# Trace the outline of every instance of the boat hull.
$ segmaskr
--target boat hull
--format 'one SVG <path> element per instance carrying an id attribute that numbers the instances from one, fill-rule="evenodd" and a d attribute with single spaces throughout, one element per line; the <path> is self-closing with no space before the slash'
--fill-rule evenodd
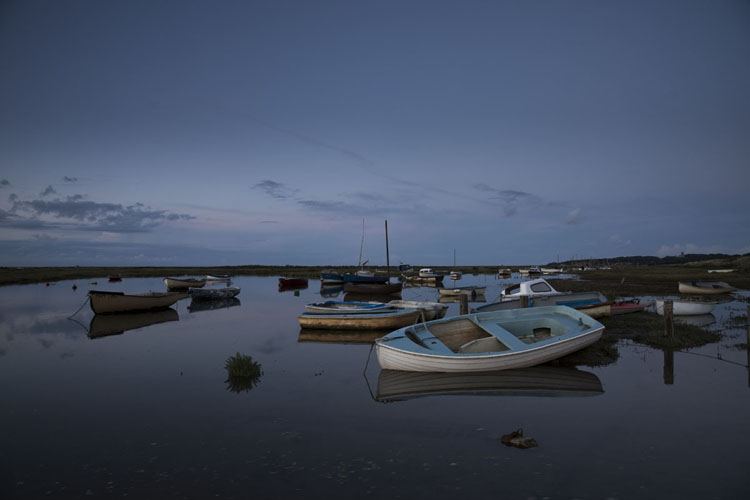
<path id="1" fill-rule="evenodd" d="M 97 314 L 105 314 L 138 311 L 144 311 L 167 308 L 188 295 L 177 292 L 158 292 L 136 295 L 128 295 L 118 292 L 89 291 L 90 305 L 93 312 Z"/>
<path id="2" fill-rule="evenodd" d="M 441 288 L 437 291 L 442 295 L 447 296 L 451 296 L 464 294 L 472 296 L 483 295 L 486 291 L 486 287 L 470 286 L 465 287 L 449 288 Z"/>
<path id="3" fill-rule="evenodd" d="M 180 279 L 176 278 L 164 277 L 164 283 L 168 289 L 181 289 L 196 288 L 200 288 L 204 287 L 206 283 L 206 279 L 196 279 L 192 278 L 188 279 Z"/>
<path id="4" fill-rule="evenodd" d="M 679 301 L 673 301 L 673 315 L 705 315 L 711 313 L 715 305 L 716 304 L 703 302 Z M 655 302 L 656 312 L 661 315 L 664 315 L 664 300 L 656 300 Z"/>
<path id="5" fill-rule="evenodd" d="M 416 310 L 400 310 L 389 313 L 361 314 L 319 314 L 307 312 L 297 317 L 301 328 L 336 330 L 354 330 L 395 329 L 415 323 L 419 319 L 420 311 Z"/>

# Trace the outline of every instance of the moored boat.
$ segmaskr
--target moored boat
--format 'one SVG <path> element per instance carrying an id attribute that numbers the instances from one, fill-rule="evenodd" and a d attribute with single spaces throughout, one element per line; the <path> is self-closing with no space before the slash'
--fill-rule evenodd
<path id="1" fill-rule="evenodd" d="M 221 288 L 189 288 L 188 291 L 193 300 L 211 300 L 231 298 L 237 296 L 240 292 L 240 288 L 236 287 L 225 287 Z"/>
<path id="2" fill-rule="evenodd" d="M 462 272 L 460 271 L 451 271 L 449 275 L 450 279 L 455 281 L 456 280 L 460 280 L 462 277 Z"/>
<path id="3" fill-rule="evenodd" d="M 405 309 L 371 314 L 331 314 L 306 312 L 297 317 L 301 328 L 337 330 L 351 330 L 396 329 L 413 323 L 419 319 L 420 310 Z"/>
<path id="4" fill-rule="evenodd" d="M 673 308 L 673 315 L 703 315 L 711 313 L 715 305 L 714 303 L 694 301 L 672 300 Z M 656 312 L 661 315 L 664 315 L 664 300 L 655 300 Z"/>
<path id="5" fill-rule="evenodd" d="M 641 303 L 637 300 L 613 302 L 611 306 L 611 315 L 617 315 L 638 312 L 645 310 L 646 305 Z"/>
<path id="6" fill-rule="evenodd" d="M 207 281 L 220 282 L 227 282 L 231 281 L 232 277 L 229 275 L 206 275 L 205 278 Z"/>
<path id="7" fill-rule="evenodd" d="M 547 281 L 542 278 L 536 279 L 510 285 L 503 289 L 499 298 L 499 300 L 508 300 L 522 296 L 535 297 L 549 295 L 559 295 L 563 293 L 554 289 Z"/>
<path id="8" fill-rule="evenodd" d="M 117 282 L 122 281 L 121 275 L 117 274 L 112 274 L 108 276 L 108 281 L 113 282 Z"/>
<path id="9" fill-rule="evenodd" d="M 305 309 L 309 312 L 336 314 L 369 314 L 392 310 L 394 309 L 386 303 L 378 302 L 361 302 L 329 301 L 307 304 Z"/>
<path id="10" fill-rule="evenodd" d="M 163 280 L 168 289 L 178 289 L 199 288 L 205 286 L 206 282 L 205 278 L 201 279 L 193 278 L 179 278 L 165 277 Z"/>
<path id="11" fill-rule="evenodd" d="M 369 271 L 361 270 L 354 273 L 347 273 L 342 275 L 342 279 L 345 284 L 349 283 L 362 284 L 380 284 L 387 283 L 389 280 L 388 276 L 376 275 Z"/>
<path id="12" fill-rule="evenodd" d="M 500 268 L 498 271 L 498 276 L 501 277 L 509 277 L 513 274 L 512 273 L 511 269 L 507 268 Z"/>
<path id="13" fill-rule="evenodd" d="M 101 314 L 116 313 L 134 311 L 143 311 L 167 308 L 182 298 L 188 297 L 186 294 L 177 292 L 152 292 L 141 294 L 126 294 L 122 292 L 94 291 L 92 289 L 88 294 L 92 311 L 97 314 Z"/>
<path id="14" fill-rule="evenodd" d="M 611 303 L 604 295 L 599 292 L 586 292 L 564 293 L 554 291 L 554 294 L 532 296 L 528 299 L 527 307 L 567 306 L 584 312 L 592 317 L 601 317 L 610 315 L 611 311 Z M 516 309 L 521 307 L 521 296 L 514 296 L 507 299 L 477 307 L 475 312 L 483 312 Z"/>
<path id="15" fill-rule="evenodd" d="M 724 282 L 716 281 L 681 281 L 679 284 L 679 292 L 686 294 L 708 294 L 712 295 L 729 293 L 735 290 L 735 288 Z"/>
<path id="16" fill-rule="evenodd" d="M 485 371 L 528 367 L 556 359 L 581 349 L 595 342 L 601 337 L 604 326 L 587 315 L 566 306 L 545 307 L 471 314 L 413 325 L 396 330 L 376 341 L 376 351 L 379 362 L 383 369 L 436 372 Z"/>
<path id="17" fill-rule="evenodd" d="M 392 300 L 386 303 L 392 307 L 400 309 L 416 309 L 421 311 L 420 316 L 420 321 L 430 321 L 444 317 L 449 306 L 435 302 L 420 301 L 398 300 Z"/>
<path id="18" fill-rule="evenodd" d="M 331 270 L 323 270 L 320 275 L 320 279 L 323 284 L 339 284 L 344 282 L 343 278 L 339 272 Z"/>

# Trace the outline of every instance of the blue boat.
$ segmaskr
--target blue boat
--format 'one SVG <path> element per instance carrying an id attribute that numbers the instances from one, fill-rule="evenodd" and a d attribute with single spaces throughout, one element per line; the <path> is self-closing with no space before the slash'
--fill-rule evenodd
<path id="1" fill-rule="evenodd" d="M 343 281 L 346 283 L 373 284 L 383 284 L 388 282 L 389 280 L 387 276 L 375 276 L 372 272 L 360 270 L 353 274 L 349 273 L 342 275 Z"/>
<path id="2" fill-rule="evenodd" d="M 323 270 L 320 275 L 321 282 L 324 284 L 339 284 L 344 282 L 343 278 L 339 272 L 331 270 Z"/>

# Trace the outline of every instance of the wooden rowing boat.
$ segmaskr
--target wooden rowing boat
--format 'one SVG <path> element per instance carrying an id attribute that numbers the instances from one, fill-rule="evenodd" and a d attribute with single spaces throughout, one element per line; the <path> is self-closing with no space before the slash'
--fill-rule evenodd
<path id="1" fill-rule="evenodd" d="M 301 328 L 337 330 L 351 330 L 396 329 L 414 323 L 420 317 L 420 311 L 408 309 L 370 314 L 331 314 L 306 312 L 297 317 Z"/>
<path id="2" fill-rule="evenodd" d="M 141 294 L 126 294 L 119 292 L 95 291 L 92 290 L 87 293 L 90 299 L 90 306 L 94 313 L 101 314 L 116 313 L 134 311 L 142 311 L 167 308 L 182 298 L 187 297 L 187 294 L 176 292 L 152 292 Z"/>
<path id="3" fill-rule="evenodd" d="M 376 341 L 376 353 L 382 369 L 434 372 L 456 372 L 502 370 L 532 366 L 556 359 L 581 349 L 597 341 L 603 333 L 604 326 L 587 315 L 566 306 L 544 307 L 477 313 L 423 323 L 401 328 Z"/>
<path id="4" fill-rule="evenodd" d="M 177 278 L 165 277 L 164 282 L 168 289 L 178 289 L 199 288 L 205 286 L 206 282 L 205 278 L 200 279 L 194 278 Z"/>

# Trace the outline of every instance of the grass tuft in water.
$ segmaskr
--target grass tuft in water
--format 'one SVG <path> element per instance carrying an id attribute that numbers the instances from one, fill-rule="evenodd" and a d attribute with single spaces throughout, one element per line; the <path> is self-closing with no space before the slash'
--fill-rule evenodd
<path id="1" fill-rule="evenodd" d="M 696 326 L 682 323 L 677 320 L 673 321 L 674 329 L 674 337 L 665 336 L 664 318 L 656 313 L 643 312 L 634 314 L 613 316 L 600 319 L 605 326 L 605 334 L 619 338 L 627 338 L 641 344 L 660 349 L 682 349 L 698 347 L 721 340 L 721 334 L 713 331 L 708 331 Z"/>
<path id="2" fill-rule="evenodd" d="M 237 393 L 246 392 L 254 388 L 260 381 L 260 379 L 263 374 L 261 366 L 258 362 L 253 361 L 251 356 L 242 354 L 238 352 L 237 354 L 228 358 L 225 363 L 225 368 L 228 374 L 228 378 L 225 382 L 229 391 Z"/>

